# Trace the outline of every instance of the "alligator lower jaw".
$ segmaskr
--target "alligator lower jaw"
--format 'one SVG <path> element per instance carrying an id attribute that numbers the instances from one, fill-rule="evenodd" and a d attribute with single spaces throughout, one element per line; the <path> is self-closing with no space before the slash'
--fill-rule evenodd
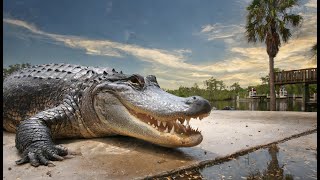
<path id="1" fill-rule="evenodd" d="M 193 129 L 189 124 L 190 120 L 196 119 L 200 119 L 200 120 L 209 115 L 209 113 L 196 116 L 187 116 L 171 118 L 167 118 L 166 121 L 157 120 L 161 118 L 157 118 L 151 115 L 136 112 L 133 110 L 129 109 L 129 112 L 138 119 L 161 133 L 167 133 L 175 135 L 183 135 L 188 136 L 198 134 L 202 134 L 200 133 L 202 132 L 197 129 Z"/>

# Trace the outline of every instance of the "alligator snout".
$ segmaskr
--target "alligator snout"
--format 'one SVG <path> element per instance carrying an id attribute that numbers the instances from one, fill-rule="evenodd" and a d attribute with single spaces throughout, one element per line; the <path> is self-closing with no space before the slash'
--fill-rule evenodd
<path id="1" fill-rule="evenodd" d="M 210 112 L 212 108 L 211 107 L 210 103 L 205 99 L 199 96 L 194 96 L 186 98 L 186 102 L 184 102 L 190 106 L 190 107 L 187 112 L 188 115 L 201 114 L 206 114 Z"/>

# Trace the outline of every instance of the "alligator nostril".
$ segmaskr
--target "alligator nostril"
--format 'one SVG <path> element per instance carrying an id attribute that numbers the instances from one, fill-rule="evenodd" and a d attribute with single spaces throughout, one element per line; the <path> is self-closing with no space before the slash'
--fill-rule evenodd
<path id="1" fill-rule="evenodd" d="M 192 96 L 187 99 L 186 104 L 189 105 L 189 112 L 191 115 L 200 114 L 209 113 L 211 110 L 211 106 L 209 102 L 205 99 L 199 96 Z"/>

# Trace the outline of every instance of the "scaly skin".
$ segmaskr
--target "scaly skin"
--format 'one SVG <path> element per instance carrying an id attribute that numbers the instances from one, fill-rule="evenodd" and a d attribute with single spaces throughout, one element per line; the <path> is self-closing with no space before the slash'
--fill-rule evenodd
<path id="1" fill-rule="evenodd" d="M 4 120 L 3 125 L 4 129 L 10 132 L 16 132 L 16 146 L 23 158 L 15 162 L 19 164 L 30 162 L 34 166 L 53 164 L 49 160 L 63 160 L 63 156 L 68 155 L 68 150 L 62 146 L 53 144 L 53 139 L 62 138 L 81 138 L 104 137 L 114 135 L 125 135 L 145 140 L 152 143 L 167 147 L 185 147 L 194 146 L 202 142 L 202 134 L 188 126 L 190 119 L 199 117 L 201 119 L 209 114 L 211 110 L 210 104 L 202 98 L 197 96 L 183 98 L 172 95 L 160 89 L 155 77 L 151 75 L 144 77 L 137 74 L 129 75 L 117 72 L 110 68 L 98 68 L 64 64 L 48 64 L 35 66 L 15 73 L 5 79 L 3 93 Z"/>

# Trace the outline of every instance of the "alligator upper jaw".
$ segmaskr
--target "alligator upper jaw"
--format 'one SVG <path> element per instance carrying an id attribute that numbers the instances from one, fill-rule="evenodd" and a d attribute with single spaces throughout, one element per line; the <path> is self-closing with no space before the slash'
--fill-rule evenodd
<path id="1" fill-rule="evenodd" d="M 159 117 L 144 113 L 140 113 L 133 110 L 132 109 L 128 109 L 131 115 L 132 115 L 137 119 L 140 121 L 144 122 L 148 127 L 152 128 L 160 133 L 169 133 L 167 134 L 182 136 L 182 137 L 194 135 L 199 134 L 201 135 L 201 131 L 197 129 L 193 129 L 190 125 L 190 120 L 198 119 L 201 120 L 209 115 L 209 113 L 200 114 L 198 115 L 189 116 L 185 115 L 166 117 Z"/>

